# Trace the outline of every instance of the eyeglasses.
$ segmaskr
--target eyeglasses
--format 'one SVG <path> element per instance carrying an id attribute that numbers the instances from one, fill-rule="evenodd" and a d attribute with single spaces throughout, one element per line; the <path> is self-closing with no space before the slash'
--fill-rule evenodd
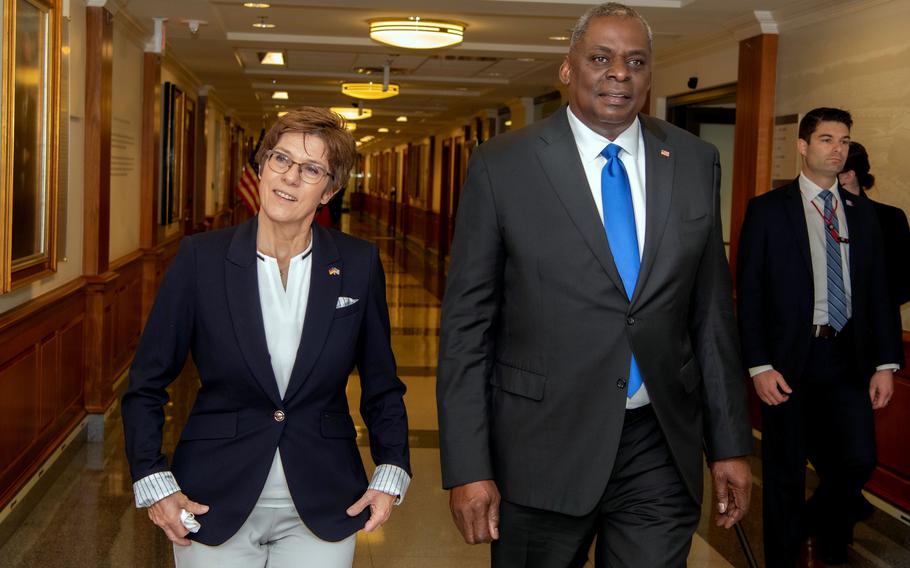
<path id="1" fill-rule="evenodd" d="M 326 176 L 334 180 L 334 176 L 330 173 L 322 166 L 318 164 L 310 162 L 296 162 L 289 157 L 279 152 L 272 150 L 267 153 L 267 163 L 270 169 L 278 174 L 283 174 L 289 171 L 292 166 L 296 165 L 300 176 L 303 181 L 310 184 L 320 184 Z"/>

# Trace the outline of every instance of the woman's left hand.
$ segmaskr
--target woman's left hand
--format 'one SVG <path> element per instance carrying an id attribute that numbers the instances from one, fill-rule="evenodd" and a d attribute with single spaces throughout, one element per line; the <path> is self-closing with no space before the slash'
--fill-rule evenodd
<path id="1" fill-rule="evenodd" d="M 364 527 L 364 531 L 368 533 L 378 529 L 381 525 L 387 521 L 391 514 L 392 508 L 396 499 L 395 496 L 372 489 L 368 489 L 362 497 L 355 503 L 346 510 L 347 514 L 352 517 L 356 516 L 369 506 L 370 510 L 370 517 Z"/>

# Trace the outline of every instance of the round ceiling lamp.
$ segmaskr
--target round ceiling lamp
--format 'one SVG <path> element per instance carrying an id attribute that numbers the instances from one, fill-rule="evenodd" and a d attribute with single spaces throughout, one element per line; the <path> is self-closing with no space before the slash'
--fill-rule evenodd
<path id="1" fill-rule="evenodd" d="M 331 107 L 330 111 L 340 115 L 346 119 L 354 121 L 370 118 L 372 115 L 372 109 L 353 107 Z"/>
<path id="2" fill-rule="evenodd" d="M 383 84 L 370 82 L 344 82 L 342 85 L 342 94 L 356 98 L 370 100 L 379 100 L 393 97 L 399 95 L 399 85 L 395 84 L 388 84 L 388 89 L 383 90 Z"/>
<path id="3" fill-rule="evenodd" d="M 371 39 L 384 44 L 409 49 L 432 49 L 452 46 L 463 42 L 464 24 L 434 20 L 424 20 L 419 17 L 380 19 L 369 21 Z"/>

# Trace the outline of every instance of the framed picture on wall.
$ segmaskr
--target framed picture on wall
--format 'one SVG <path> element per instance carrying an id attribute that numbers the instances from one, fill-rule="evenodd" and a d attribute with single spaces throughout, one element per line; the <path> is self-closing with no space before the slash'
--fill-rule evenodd
<path id="1" fill-rule="evenodd" d="M 3 22 L 2 48 L 2 95 L 0 101 L 2 116 L 2 158 L 0 162 L 0 288 L 0 293 L 54 271 L 56 266 L 58 124 L 61 26 L 59 0 L 2 0 Z"/>
<path id="2" fill-rule="evenodd" d="M 184 170 L 185 142 L 184 122 L 186 106 L 185 94 L 173 83 L 165 82 L 162 89 L 162 119 L 161 138 L 162 142 L 161 183 L 159 206 L 159 224 L 168 225 L 181 219 L 182 212 L 183 174 Z"/>

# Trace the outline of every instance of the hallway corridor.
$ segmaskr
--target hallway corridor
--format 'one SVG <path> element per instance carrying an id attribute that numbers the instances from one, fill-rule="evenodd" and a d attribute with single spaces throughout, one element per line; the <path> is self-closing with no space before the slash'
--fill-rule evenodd
<path id="1" fill-rule="evenodd" d="M 405 501 L 386 525 L 372 535 L 358 534 L 355 568 L 476 568 L 489 566 L 489 547 L 464 545 L 449 515 L 447 494 L 440 486 L 435 384 L 441 292 L 445 280 L 434 258 L 387 235 L 385 228 L 354 214 L 344 216 L 344 230 L 376 242 L 380 247 L 386 275 L 393 344 L 400 376 L 408 386 L 406 400 L 410 423 L 411 458 L 414 477 Z M 124 452 L 119 406 L 115 403 L 105 421 L 104 442 L 86 442 L 84 422 L 80 434 L 38 487 L 35 507 L 0 548 L 0 567 L 19 568 L 46 567 L 156 567 L 173 565 L 171 546 L 163 534 L 149 521 L 145 511 L 135 509 Z M 850 551 L 850 567 L 910 567 L 910 527 L 877 509 L 871 518 L 857 527 L 855 547 Z M 705 512 L 689 558 L 689 567 L 747 566 L 734 533 L 715 528 Z M 171 387 L 164 442 L 172 449 L 194 396 L 197 378 L 191 364 Z M 760 463 L 753 457 L 753 473 L 756 478 L 752 511 L 744 523 L 755 554 L 761 559 L 760 521 L 761 507 Z M 355 414 L 362 455 L 370 468 L 367 439 L 357 412 L 360 385 L 354 376 L 348 387 L 349 402 Z"/>

